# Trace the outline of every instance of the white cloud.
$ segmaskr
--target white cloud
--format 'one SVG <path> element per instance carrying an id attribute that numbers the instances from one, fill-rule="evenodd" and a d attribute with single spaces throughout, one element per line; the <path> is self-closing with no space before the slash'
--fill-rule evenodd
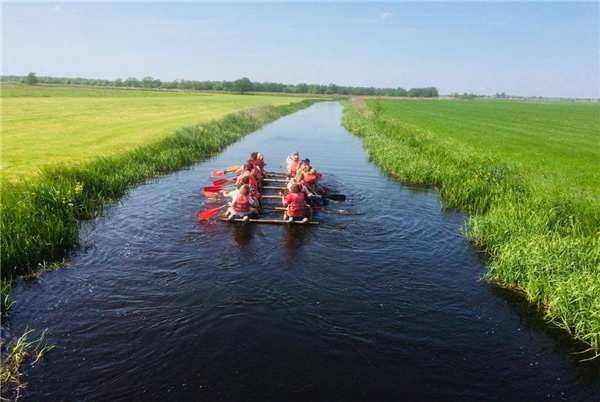
<path id="1" fill-rule="evenodd" d="M 387 11 L 382 13 L 381 12 L 380 17 L 381 19 L 385 19 L 391 17 L 393 14 L 390 12 Z"/>
<path id="2" fill-rule="evenodd" d="M 54 11 L 56 12 L 60 10 L 60 6 L 59 5 L 55 5 L 53 8 L 53 12 Z"/>

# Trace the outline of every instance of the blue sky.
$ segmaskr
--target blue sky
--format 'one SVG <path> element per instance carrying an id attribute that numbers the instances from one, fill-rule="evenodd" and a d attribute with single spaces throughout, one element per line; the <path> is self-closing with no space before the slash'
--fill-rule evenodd
<path id="1" fill-rule="evenodd" d="M 503 91 L 510 94 L 576 97 L 600 97 L 600 3 L 431 3 L 83 3 L 2 3 L 2 75 L 24 75 L 33 70 L 39 75 L 114 79 L 119 78 L 151 76 L 159 79 L 232 80 L 245 76 L 255 81 L 397 87 L 437 86 L 441 93 L 464 92 L 491 94 Z"/>

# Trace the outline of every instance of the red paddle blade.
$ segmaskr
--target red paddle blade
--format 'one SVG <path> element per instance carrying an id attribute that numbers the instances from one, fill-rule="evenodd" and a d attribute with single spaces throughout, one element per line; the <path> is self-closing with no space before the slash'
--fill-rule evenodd
<path id="1" fill-rule="evenodd" d="M 215 187 L 210 186 L 208 187 L 204 187 L 203 191 L 204 190 L 206 192 L 218 192 L 224 189 L 220 186 L 213 186 Z"/>
<path id="2" fill-rule="evenodd" d="M 323 175 L 320 173 L 317 174 L 317 179 L 320 179 L 318 180 L 322 179 Z"/>
<path id="3" fill-rule="evenodd" d="M 221 176 L 225 175 L 225 171 L 223 170 L 219 170 L 211 172 L 211 176 L 214 177 Z"/>
<path id="4" fill-rule="evenodd" d="M 217 214 L 220 208 L 213 208 L 208 210 L 207 210 L 199 214 L 198 216 L 200 220 L 205 220 L 210 218 Z"/>
<path id="5" fill-rule="evenodd" d="M 212 198 L 216 197 L 218 193 L 214 192 L 211 192 L 205 191 L 204 194 L 206 198 Z"/>
<path id="6" fill-rule="evenodd" d="M 218 179 L 214 181 L 213 180 L 213 185 L 216 186 L 221 186 L 221 185 L 226 183 L 230 180 L 228 179 Z"/>

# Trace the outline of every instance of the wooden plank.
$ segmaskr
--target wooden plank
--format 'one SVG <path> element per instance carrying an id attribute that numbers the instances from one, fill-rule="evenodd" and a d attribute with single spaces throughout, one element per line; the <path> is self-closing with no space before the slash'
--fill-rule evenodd
<path id="1" fill-rule="evenodd" d="M 266 219 L 250 219 L 247 221 L 243 221 L 243 219 L 236 219 L 230 220 L 225 218 L 221 218 L 222 221 L 237 223 L 257 223 L 268 224 L 301 225 L 317 225 L 320 223 L 317 221 L 310 221 L 305 223 L 297 222 L 289 222 L 286 220 L 280 219 L 282 220 Z"/>
<path id="2" fill-rule="evenodd" d="M 287 188 L 288 187 L 283 186 L 279 187 L 280 186 L 264 186 L 260 188 L 264 189 L 281 190 L 283 190 Z"/>

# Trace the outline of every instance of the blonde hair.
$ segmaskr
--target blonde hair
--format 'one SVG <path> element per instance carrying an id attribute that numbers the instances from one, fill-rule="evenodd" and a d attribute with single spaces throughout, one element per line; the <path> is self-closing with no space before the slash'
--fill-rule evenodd
<path id="1" fill-rule="evenodd" d="M 312 168 L 307 172 L 311 175 L 316 175 L 317 173 L 316 169 Z"/>
<path id="2" fill-rule="evenodd" d="M 250 187 L 246 184 L 243 184 L 240 188 L 239 190 L 240 194 L 244 195 L 248 195 L 250 191 Z"/>

